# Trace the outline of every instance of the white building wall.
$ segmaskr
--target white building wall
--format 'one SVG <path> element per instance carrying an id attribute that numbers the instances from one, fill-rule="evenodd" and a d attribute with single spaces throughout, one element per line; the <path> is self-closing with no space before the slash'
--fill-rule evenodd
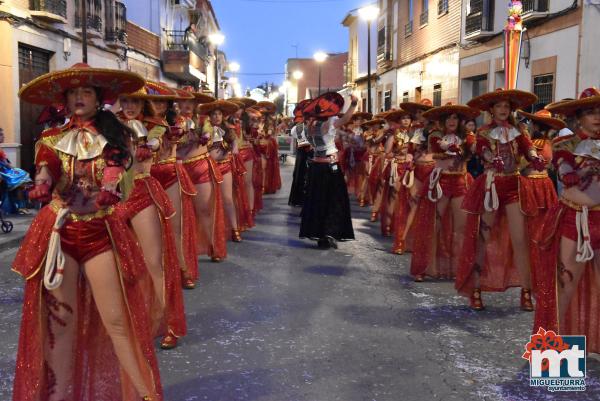
<path id="1" fill-rule="evenodd" d="M 368 49 L 368 27 L 366 22 L 358 18 L 356 24 L 356 29 L 358 41 L 357 51 L 358 55 L 358 77 L 362 77 L 367 75 L 368 65 L 368 59 L 367 55 Z M 377 44 L 377 23 L 374 21 L 371 25 L 371 72 L 372 74 L 376 72 Z"/>
<path id="2" fill-rule="evenodd" d="M 591 5 L 589 1 L 584 2 L 581 44 L 581 53 L 579 75 L 579 79 L 578 94 L 585 89 L 594 86 L 600 88 L 600 68 L 599 64 L 600 56 L 600 4 L 596 5 Z"/>

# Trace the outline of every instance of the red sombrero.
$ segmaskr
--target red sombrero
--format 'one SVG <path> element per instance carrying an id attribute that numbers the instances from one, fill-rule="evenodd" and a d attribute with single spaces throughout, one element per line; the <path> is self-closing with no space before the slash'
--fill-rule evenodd
<path id="1" fill-rule="evenodd" d="M 405 110 L 401 109 L 394 109 L 387 111 L 382 117 L 384 120 L 392 122 L 396 122 L 402 119 L 402 117 L 406 115 L 411 116 L 411 113 Z"/>
<path id="2" fill-rule="evenodd" d="M 206 92 L 198 92 L 191 86 L 185 86 L 180 89 L 191 94 L 192 94 L 196 101 L 201 104 L 207 103 L 215 101 L 215 99 L 213 96 Z"/>
<path id="3" fill-rule="evenodd" d="M 135 92 L 128 94 L 123 95 L 124 97 L 131 98 L 141 99 L 146 100 L 161 100 L 165 101 L 169 100 L 173 100 L 177 98 L 177 93 L 173 90 L 167 87 L 161 85 L 157 83 L 147 81 L 145 85 L 141 88 Z"/>
<path id="4" fill-rule="evenodd" d="M 526 108 L 534 104 L 538 99 L 536 95 L 530 92 L 514 89 L 506 90 L 502 89 L 498 89 L 495 91 L 486 93 L 476 97 L 467 102 L 468 106 L 484 111 L 489 111 L 494 104 L 503 101 L 508 101 L 512 106 L 513 110 Z"/>
<path id="5" fill-rule="evenodd" d="M 234 101 L 243 104 L 244 109 L 245 108 L 253 106 L 257 104 L 257 101 L 253 99 L 246 97 L 233 97 L 235 98 L 226 99 L 229 101 Z"/>
<path id="6" fill-rule="evenodd" d="M 95 87 L 101 89 L 103 101 L 108 102 L 116 100 L 120 94 L 134 92 L 142 87 L 146 81 L 140 76 L 134 72 L 102 68 L 93 68 L 84 63 L 78 63 L 67 69 L 55 71 L 45 74 L 33 80 L 21 87 L 18 94 L 21 99 L 30 103 L 45 105 L 53 105 L 65 103 L 64 93 L 69 89 L 80 87 Z"/>
<path id="7" fill-rule="evenodd" d="M 365 122 L 360 125 L 363 128 L 369 128 L 373 126 L 386 124 L 385 123 L 385 120 L 376 118 L 377 119 L 370 120 Z"/>
<path id="8" fill-rule="evenodd" d="M 462 105 L 458 105 L 448 104 L 444 106 L 436 107 L 427 111 L 423 115 L 423 117 L 429 120 L 440 120 L 447 116 L 452 114 L 456 114 L 460 116 L 464 119 L 472 119 L 477 117 L 481 114 L 480 110 L 468 106 Z"/>
<path id="9" fill-rule="evenodd" d="M 294 109 L 293 113 L 294 117 L 294 122 L 301 122 L 304 120 L 303 113 L 304 108 L 313 100 L 311 99 L 304 99 L 298 103 Z"/>
<path id="10" fill-rule="evenodd" d="M 370 120 L 373 116 L 372 113 L 364 112 L 356 112 L 352 115 L 351 120 L 352 121 L 354 121 L 358 119 Z"/>
<path id="11" fill-rule="evenodd" d="M 257 102 L 254 106 L 262 110 L 263 113 L 274 113 L 276 110 L 276 106 L 273 102 L 267 101 L 259 101 L 261 102 Z"/>
<path id="12" fill-rule="evenodd" d="M 567 116 L 572 116 L 579 110 L 600 107 L 600 92 L 597 88 L 593 87 L 583 91 L 578 99 L 569 101 L 559 102 L 546 106 L 547 110 L 553 113 L 560 114 Z"/>
<path id="13" fill-rule="evenodd" d="M 236 112 L 239 108 L 235 103 L 225 100 L 215 100 L 215 101 L 208 103 L 201 104 L 198 109 L 198 113 L 202 115 L 208 115 L 216 110 L 221 110 L 224 116 L 228 116 Z"/>
<path id="14" fill-rule="evenodd" d="M 331 117 L 337 115 L 342 109 L 344 105 L 344 99 L 338 92 L 329 92 L 319 96 L 313 100 L 303 109 L 303 113 L 305 116 L 316 117 Z"/>
<path id="15" fill-rule="evenodd" d="M 245 109 L 246 113 L 254 117 L 260 117 L 262 116 L 262 112 L 254 106 L 252 106 Z"/>
<path id="16" fill-rule="evenodd" d="M 566 123 L 561 120 L 557 118 L 553 118 L 551 112 L 547 110 L 540 110 L 535 113 L 529 113 L 521 110 L 517 110 L 519 114 L 535 122 L 538 122 L 546 125 L 554 129 L 558 130 L 562 129 L 566 127 Z"/>
<path id="17" fill-rule="evenodd" d="M 429 110 L 429 109 L 433 108 L 433 105 L 430 99 L 423 99 L 419 102 L 404 102 L 400 104 L 400 108 L 414 115 L 418 110 L 425 111 Z"/>

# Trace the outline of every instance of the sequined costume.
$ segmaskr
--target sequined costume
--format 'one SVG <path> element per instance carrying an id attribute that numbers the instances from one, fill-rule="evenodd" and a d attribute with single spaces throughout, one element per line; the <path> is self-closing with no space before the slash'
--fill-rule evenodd
<path id="1" fill-rule="evenodd" d="M 50 204 L 42 208 L 33 221 L 13 262 L 13 269 L 26 279 L 22 321 L 13 394 L 14 401 L 32 401 L 45 400 L 53 390 L 55 373 L 45 361 L 44 350 L 47 342 L 52 348 L 54 332 L 62 324 L 59 315 L 73 313 L 70 305 L 59 303 L 43 285 L 46 257 L 57 248 L 49 248 L 54 226 L 64 222 L 58 230 L 61 250 L 81 263 L 109 250 L 114 252 L 121 281 L 121 290 L 127 306 L 131 346 L 138 354 L 138 366 L 154 400 L 162 400 L 162 393 L 157 362 L 152 341 L 151 324 L 147 309 L 145 292 L 149 282 L 143 256 L 133 233 L 118 210 L 113 207 L 98 207 L 95 202 L 119 171 L 125 171 L 122 162 L 114 157 L 115 151 L 91 123 L 82 123 L 73 118 L 66 126 L 45 131 L 36 145 L 35 163 L 38 169 L 46 167 L 54 183 L 53 198 Z M 139 400 L 139 396 L 115 355 L 111 341 L 100 318 L 89 284 L 84 274 L 78 277 L 76 336 L 71 371 L 59 373 L 71 377 L 68 401 L 89 401 L 103 399 L 134 401 Z M 62 273 L 58 268 L 51 277 L 55 278 Z"/>

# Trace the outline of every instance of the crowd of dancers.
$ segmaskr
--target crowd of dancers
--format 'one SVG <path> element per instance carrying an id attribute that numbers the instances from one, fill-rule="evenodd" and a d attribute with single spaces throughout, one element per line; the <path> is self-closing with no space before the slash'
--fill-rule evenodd
<path id="1" fill-rule="evenodd" d="M 416 283 L 431 279 L 453 280 L 457 293 L 468 298 L 471 309 L 484 310 L 483 292 L 502 292 L 511 287 L 521 287 L 520 308 L 524 311 L 535 311 L 534 332 L 540 327 L 567 335 L 586 335 L 588 352 L 600 352 L 599 287 L 600 277 L 600 91 L 590 87 L 577 99 L 569 99 L 551 104 L 533 114 L 525 111 L 538 101 L 534 94 L 519 90 L 498 90 L 473 98 L 467 105 L 449 104 L 434 108 L 429 100 L 401 103 L 398 108 L 374 115 L 363 112 L 352 113 L 357 102 L 354 98 L 348 112 L 341 114 L 342 97 L 332 93 L 320 96 L 317 101 L 323 111 L 320 116 L 306 110 L 316 103 L 309 100 L 298 104 L 294 113 L 297 125 L 291 131 L 299 144 L 289 205 L 302 206 L 301 237 L 317 238 L 320 247 L 337 247 L 336 240 L 354 239 L 349 214 L 348 192 L 354 194 L 360 207 L 371 207 L 371 222 L 379 222 L 382 236 L 393 237 L 392 254 L 411 253 L 410 272 Z M 488 120 L 477 130 L 476 120 L 481 114 Z"/>
<path id="2" fill-rule="evenodd" d="M 207 255 L 213 263 L 227 258 L 227 240 L 242 242 L 242 233 L 254 227 L 254 219 L 263 207 L 263 194 L 273 194 L 281 188 L 276 130 L 275 103 L 244 98 L 216 100 L 209 93 L 188 87 L 172 88 L 130 72 L 96 68 L 80 63 L 68 69 L 48 73 L 20 88 L 20 100 L 59 110 L 35 145 L 35 183 L 28 196 L 44 205 L 36 216 L 15 257 L 12 269 L 27 279 L 13 392 L 14 401 L 163 400 L 163 394 L 153 339 L 158 338 L 162 349 L 174 348 L 187 331 L 182 289 L 193 289 L 200 277 L 199 255 Z"/>

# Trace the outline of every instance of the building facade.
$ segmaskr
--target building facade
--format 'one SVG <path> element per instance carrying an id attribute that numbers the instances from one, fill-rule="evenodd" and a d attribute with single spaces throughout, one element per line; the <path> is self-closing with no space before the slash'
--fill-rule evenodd
<path id="1" fill-rule="evenodd" d="M 368 84 L 368 23 L 360 18 L 358 14 L 358 9 L 354 9 L 349 12 L 342 21 L 342 25 L 348 28 L 349 38 L 348 58 L 345 68 L 345 90 L 341 93 L 347 96 L 352 93 L 359 98 L 359 103 L 358 110 L 363 111 L 367 111 Z M 371 45 L 370 49 L 371 71 L 371 82 L 372 86 L 371 103 L 375 105 L 377 77 L 377 23 L 373 22 L 370 28 Z"/>
<path id="2" fill-rule="evenodd" d="M 575 98 L 583 88 L 600 85 L 597 63 L 597 55 L 600 50 L 600 44 L 596 38 L 600 37 L 600 5 L 590 1 L 566 0 L 523 0 L 523 17 L 524 25 L 527 29 L 523 36 L 522 50 L 517 83 L 517 88 L 535 93 L 540 100 L 532 108 L 539 110 L 548 103 L 565 98 Z M 460 52 L 460 98 L 463 103 L 484 92 L 504 87 L 504 61 L 502 32 L 506 23 L 507 6 L 505 1 L 483 0 L 463 0 L 463 17 L 461 33 L 463 47 Z"/>
<path id="3" fill-rule="evenodd" d="M 398 9 L 397 60 L 396 59 L 398 103 L 405 101 L 419 101 L 424 98 L 430 99 L 434 105 L 441 105 L 451 102 L 456 103 L 458 99 L 459 53 L 461 13 L 461 5 L 460 1 L 444 0 L 397 0 L 396 4 Z"/>

